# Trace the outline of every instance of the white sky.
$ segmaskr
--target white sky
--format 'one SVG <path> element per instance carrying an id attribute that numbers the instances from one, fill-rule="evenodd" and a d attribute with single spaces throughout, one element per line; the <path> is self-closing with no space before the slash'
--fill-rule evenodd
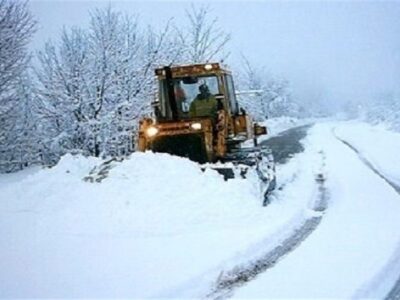
<path id="1" fill-rule="evenodd" d="M 213 16 L 217 16 L 221 27 L 232 34 L 232 40 L 229 47 L 232 54 L 229 61 L 236 65 L 242 51 L 254 63 L 265 66 L 268 71 L 283 75 L 291 81 L 295 95 L 305 98 L 321 95 L 328 101 L 339 103 L 351 100 L 359 100 L 377 93 L 395 89 L 400 90 L 400 1 L 387 2 L 377 1 L 361 2 L 316 1 L 312 2 L 298 1 L 233 1 L 203 2 L 209 4 Z M 39 49 L 48 38 L 57 39 L 63 25 L 70 26 L 75 25 L 88 26 L 88 11 L 93 8 L 107 6 L 109 1 L 31 1 L 31 9 L 38 20 L 40 27 L 32 44 L 33 49 Z M 134 14 L 139 14 L 144 24 L 148 23 L 159 27 L 172 17 L 178 22 L 184 18 L 184 9 L 190 7 L 190 2 L 182 1 L 177 2 L 159 1 L 111 1 L 115 9 Z"/>

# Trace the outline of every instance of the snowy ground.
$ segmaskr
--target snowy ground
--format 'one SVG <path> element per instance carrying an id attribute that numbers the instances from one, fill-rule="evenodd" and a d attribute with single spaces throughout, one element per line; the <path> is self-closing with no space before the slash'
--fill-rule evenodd
<path id="1" fill-rule="evenodd" d="M 290 298 L 296 297 L 305 298 L 361 298 L 365 297 L 382 298 L 388 293 L 400 274 L 400 218 L 400 197 L 398 193 L 364 164 L 357 154 L 337 139 L 334 134 L 346 139 L 350 142 L 387 174 L 395 176 L 400 170 L 393 153 L 393 146 L 400 141 L 399 135 L 377 129 L 364 124 L 350 123 L 334 124 L 328 123 L 315 126 L 308 137 L 308 143 L 319 145 L 326 155 L 327 184 L 330 195 L 329 208 L 320 225 L 312 235 L 295 251 L 289 255 L 278 266 L 263 274 L 235 293 L 236 298 L 258 297 L 275 298 L 279 297 Z"/>
<path id="2" fill-rule="evenodd" d="M 323 297 L 384 296 L 399 276 L 400 246 L 400 196 L 362 162 L 355 152 L 336 138 L 346 139 L 385 174 L 399 180 L 399 167 L 394 164 L 395 158 L 381 153 L 400 141 L 400 137 L 359 123 L 334 122 L 315 125 L 304 142 L 305 151 L 295 156 L 286 164 L 278 166 L 278 187 L 269 206 L 262 208 L 258 184 L 254 176 L 248 180 L 238 179 L 226 182 L 214 171 L 201 172 L 197 164 L 184 159 L 163 154 L 139 153 L 122 162 L 114 162 L 108 177 L 100 183 L 90 183 L 82 179 L 102 161 L 66 155 L 53 169 L 31 169 L 16 174 L 0 176 L 0 297 L 205 297 L 219 277 L 235 268 L 248 265 L 284 241 L 313 213 L 312 208 L 317 200 L 318 188 L 314 177 L 321 173 L 325 174 L 329 195 L 329 206 L 315 231 L 296 248 L 273 267 L 235 291 L 235 297 Z M 379 144 L 364 144 L 363 135 L 371 140 L 383 136 Z M 278 133 L 287 127 L 276 124 L 274 131 Z"/>
<path id="3" fill-rule="evenodd" d="M 398 155 L 399 157 L 400 141 L 400 133 L 388 131 L 382 126 L 372 126 L 365 123 L 351 122 L 346 122 L 334 128 L 334 132 L 338 137 L 354 146 L 360 154 L 363 157 L 388 178 L 400 187 L 400 165 Z"/>

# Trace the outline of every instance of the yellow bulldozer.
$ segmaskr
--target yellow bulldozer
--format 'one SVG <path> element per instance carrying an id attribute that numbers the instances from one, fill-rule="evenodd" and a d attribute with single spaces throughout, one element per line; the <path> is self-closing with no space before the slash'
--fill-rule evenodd
<path id="1" fill-rule="evenodd" d="M 161 67 L 154 70 L 158 83 L 158 93 L 157 100 L 152 103 L 154 110 L 154 117 L 142 119 L 139 124 L 139 133 L 137 141 L 137 150 L 169 153 L 178 156 L 186 157 L 205 166 L 210 166 L 223 175 L 226 180 L 237 175 L 245 177 L 250 169 L 255 171 L 261 180 L 265 198 L 275 188 L 275 168 L 271 151 L 257 144 L 257 137 L 267 133 L 266 127 L 261 126 L 254 122 L 244 109 L 239 107 L 231 72 L 218 63 L 200 64 Z"/>

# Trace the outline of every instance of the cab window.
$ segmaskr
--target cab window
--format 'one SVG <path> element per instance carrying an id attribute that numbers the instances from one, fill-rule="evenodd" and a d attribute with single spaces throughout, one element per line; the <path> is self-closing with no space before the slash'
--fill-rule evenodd
<path id="1" fill-rule="evenodd" d="M 218 78 L 214 75 L 207 76 L 195 76 L 175 78 L 173 79 L 175 98 L 177 104 L 178 114 L 179 118 L 189 118 L 189 109 L 191 104 L 196 97 L 199 93 L 199 87 L 204 84 L 207 86 L 211 94 L 214 95 L 219 94 L 219 83 Z M 172 116 L 170 105 L 167 94 L 168 94 L 166 81 L 161 79 L 159 88 L 160 94 L 159 94 L 161 106 L 161 118 L 166 119 L 170 119 Z"/>
<path id="2" fill-rule="evenodd" d="M 239 111 L 239 110 L 236 98 L 233 80 L 231 75 L 225 75 L 226 86 L 227 88 L 228 100 L 230 104 L 231 112 L 233 115 L 237 115 Z"/>

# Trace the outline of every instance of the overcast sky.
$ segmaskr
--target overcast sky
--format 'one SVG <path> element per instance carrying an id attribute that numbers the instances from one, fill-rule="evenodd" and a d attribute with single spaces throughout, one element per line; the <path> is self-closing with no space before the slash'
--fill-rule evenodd
<path id="1" fill-rule="evenodd" d="M 213 15 L 218 17 L 221 27 L 233 36 L 229 46 L 231 53 L 230 62 L 236 65 L 241 53 L 249 57 L 251 62 L 265 66 L 268 71 L 282 75 L 288 78 L 292 84 L 294 94 L 303 98 L 320 96 L 334 103 L 363 99 L 382 92 L 400 89 L 400 1 L 387 2 L 377 1 L 364 2 L 315 1 L 311 2 L 297 1 L 235 1 L 205 2 L 200 3 L 208 3 Z M 107 6 L 110 1 L 31 1 L 31 9 L 38 20 L 40 27 L 32 44 L 33 49 L 39 49 L 46 40 L 58 38 L 63 25 L 70 26 L 75 25 L 88 26 L 88 11 L 94 8 Z M 126 12 L 139 15 L 144 23 L 160 26 L 172 17 L 178 22 L 184 18 L 185 8 L 190 7 L 190 2 L 111 1 L 116 9 Z"/>

